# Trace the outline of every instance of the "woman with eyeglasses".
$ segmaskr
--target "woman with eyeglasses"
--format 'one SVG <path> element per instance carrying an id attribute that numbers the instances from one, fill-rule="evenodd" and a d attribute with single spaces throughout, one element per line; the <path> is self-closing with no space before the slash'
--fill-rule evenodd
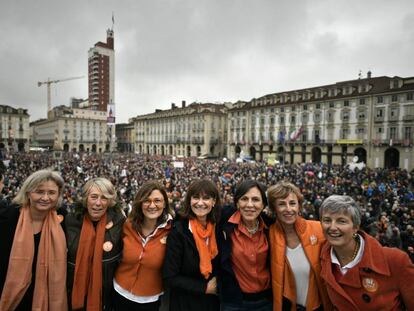
<path id="1" fill-rule="evenodd" d="M 15 310 L 55 310 L 64 311 L 68 309 L 66 287 L 66 242 L 64 232 L 61 225 L 63 218 L 59 210 L 63 197 L 64 181 L 58 172 L 47 170 L 41 170 L 32 174 L 26 179 L 17 195 L 10 204 L 3 202 L 0 208 L 0 236 L 1 240 L 0 247 L 0 310 L 4 311 Z"/>
<path id="2" fill-rule="evenodd" d="M 168 203 L 168 197 L 165 188 L 157 182 L 153 181 L 148 181 L 142 185 L 138 192 L 133 203 L 132 211 L 124 225 L 123 232 L 123 246 L 122 260 L 116 271 L 114 280 L 115 296 L 114 309 L 119 311 L 128 310 L 134 310 L 157 311 L 160 306 L 160 299 L 164 292 L 162 280 L 162 267 L 164 260 L 166 249 L 167 237 L 170 231 L 171 227 L 172 214 Z"/>
<path id="3" fill-rule="evenodd" d="M 107 178 L 95 178 L 90 180 L 83 186 L 81 201 L 75 204 L 74 213 L 67 216 L 65 220 L 67 245 L 68 245 L 68 292 L 70 310 L 111 310 L 113 299 L 113 278 L 115 270 L 120 261 L 122 252 L 122 228 L 125 218 L 116 202 L 117 195 L 113 185 Z"/>
<path id="4" fill-rule="evenodd" d="M 262 211 L 267 206 L 266 189 L 264 185 L 255 180 L 245 180 L 237 186 L 234 196 L 234 206 L 229 206 L 223 209 L 218 232 L 218 240 L 220 259 L 220 267 L 218 275 L 219 295 L 221 302 L 221 311 L 272 311 L 272 302 L 271 281 L 269 261 L 270 249 L 267 236 L 268 230 L 261 216 Z"/>
<path id="5" fill-rule="evenodd" d="M 211 180 L 194 180 L 189 186 L 182 208 L 179 212 L 180 219 L 175 221 L 171 232 L 168 238 L 166 256 L 163 271 L 163 277 L 170 292 L 170 311 L 209 311 L 220 310 L 219 300 L 217 296 L 217 287 L 216 272 L 218 264 L 218 252 L 216 240 L 215 225 L 219 218 L 219 213 L 221 206 L 221 201 L 217 187 Z"/>

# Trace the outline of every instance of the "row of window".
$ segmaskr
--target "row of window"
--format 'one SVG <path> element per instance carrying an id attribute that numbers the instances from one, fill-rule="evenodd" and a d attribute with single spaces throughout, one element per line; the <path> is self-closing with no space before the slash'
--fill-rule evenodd
<path id="1" fill-rule="evenodd" d="M 396 94 L 392 94 L 390 98 L 392 103 L 397 102 L 401 99 L 400 95 Z M 414 98 L 414 93 L 410 92 L 405 94 L 406 101 L 412 101 Z M 245 116 L 247 111 L 237 111 L 230 114 L 232 116 Z M 384 103 L 384 96 L 376 96 L 376 103 L 381 104 L 379 103 Z M 360 105 L 366 105 L 366 98 L 359 98 L 358 103 Z M 350 101 L 345 99 L 342 103 L 343 107 L 350 107 Z M 254 112 L 257 114 L 265 114 L 265 109 L 263 108 Z M 275 112 L 285 113 L 287 107 L 280 107 L 278 111 Z M 328 108 L 335 108 L 335 102 L 328 102 Z M 315 109 L 321 109 L 323 103 L 315 103 Z M 308 104 L 304 104 L 302 107 L 302 111 L 307 111 L 309 106 Z M 292 112 L 296 111 L 297 105 L 289 107 Z M 276 108 L 270 108 L 270 113 L 274 113 Z"/>

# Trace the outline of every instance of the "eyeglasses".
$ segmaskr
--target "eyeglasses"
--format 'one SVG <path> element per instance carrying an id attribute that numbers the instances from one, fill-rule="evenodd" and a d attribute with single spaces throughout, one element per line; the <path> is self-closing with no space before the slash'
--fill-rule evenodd
<path id="1" fill-rule="evenodd" d="M 47 197 L 51 198 L 59 195 L 59 192 L 57 191 L 49 191 L 39 190 L 35 190 L 30 193 L 39 197 L 45 197 L 43 196 L 47 195 Z"/>
<path id="2" fill-rule="evenodd" d="M 153 199 L 147 199 L 142 202 L 143 205 L 147 207 L 151 205 L 152 203 L 156 206 L 158 207 L 163 205 L 164 204 L 164 200 L 156 198 L 157 199 L 151 200 Z"/>

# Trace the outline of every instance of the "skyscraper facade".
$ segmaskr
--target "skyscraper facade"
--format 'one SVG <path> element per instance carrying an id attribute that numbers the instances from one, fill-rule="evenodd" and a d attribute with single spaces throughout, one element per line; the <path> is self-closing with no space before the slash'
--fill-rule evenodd
<path id="1" fill-rule="evenodd" d="M 108 105 L 114 105 L 115 101 L 114 99 L 115 95 L 115 72 L 114 68 L 115 66 L 114 33 L 113 29 L 108 29 L 106 43 L 102 42 L 97 42 L 93 47 L 89 49 L 88 56 L 88 85 L 89 104 L 92 110 L 108 111 L 107 110 Z"/>

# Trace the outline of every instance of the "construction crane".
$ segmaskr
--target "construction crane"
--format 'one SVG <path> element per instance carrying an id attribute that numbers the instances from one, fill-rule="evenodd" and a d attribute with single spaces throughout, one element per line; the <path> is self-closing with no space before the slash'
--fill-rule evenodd
<path id="1" fill-rule="evenodd" d="M 51 104 L 51 84 L 53 83 L 57 83 L 70 80 L 79 79 L 84 78 L 84 76 L 80 76 L 78 77 L 72 77 L 63 79 L 53 80 L 48 79 L 47 81 L 39 82 L 37 83 L 39 87 L 43 85 L 46 85 L 47 87 L 47 112 L 48 112 L 52 109 Z"/>

